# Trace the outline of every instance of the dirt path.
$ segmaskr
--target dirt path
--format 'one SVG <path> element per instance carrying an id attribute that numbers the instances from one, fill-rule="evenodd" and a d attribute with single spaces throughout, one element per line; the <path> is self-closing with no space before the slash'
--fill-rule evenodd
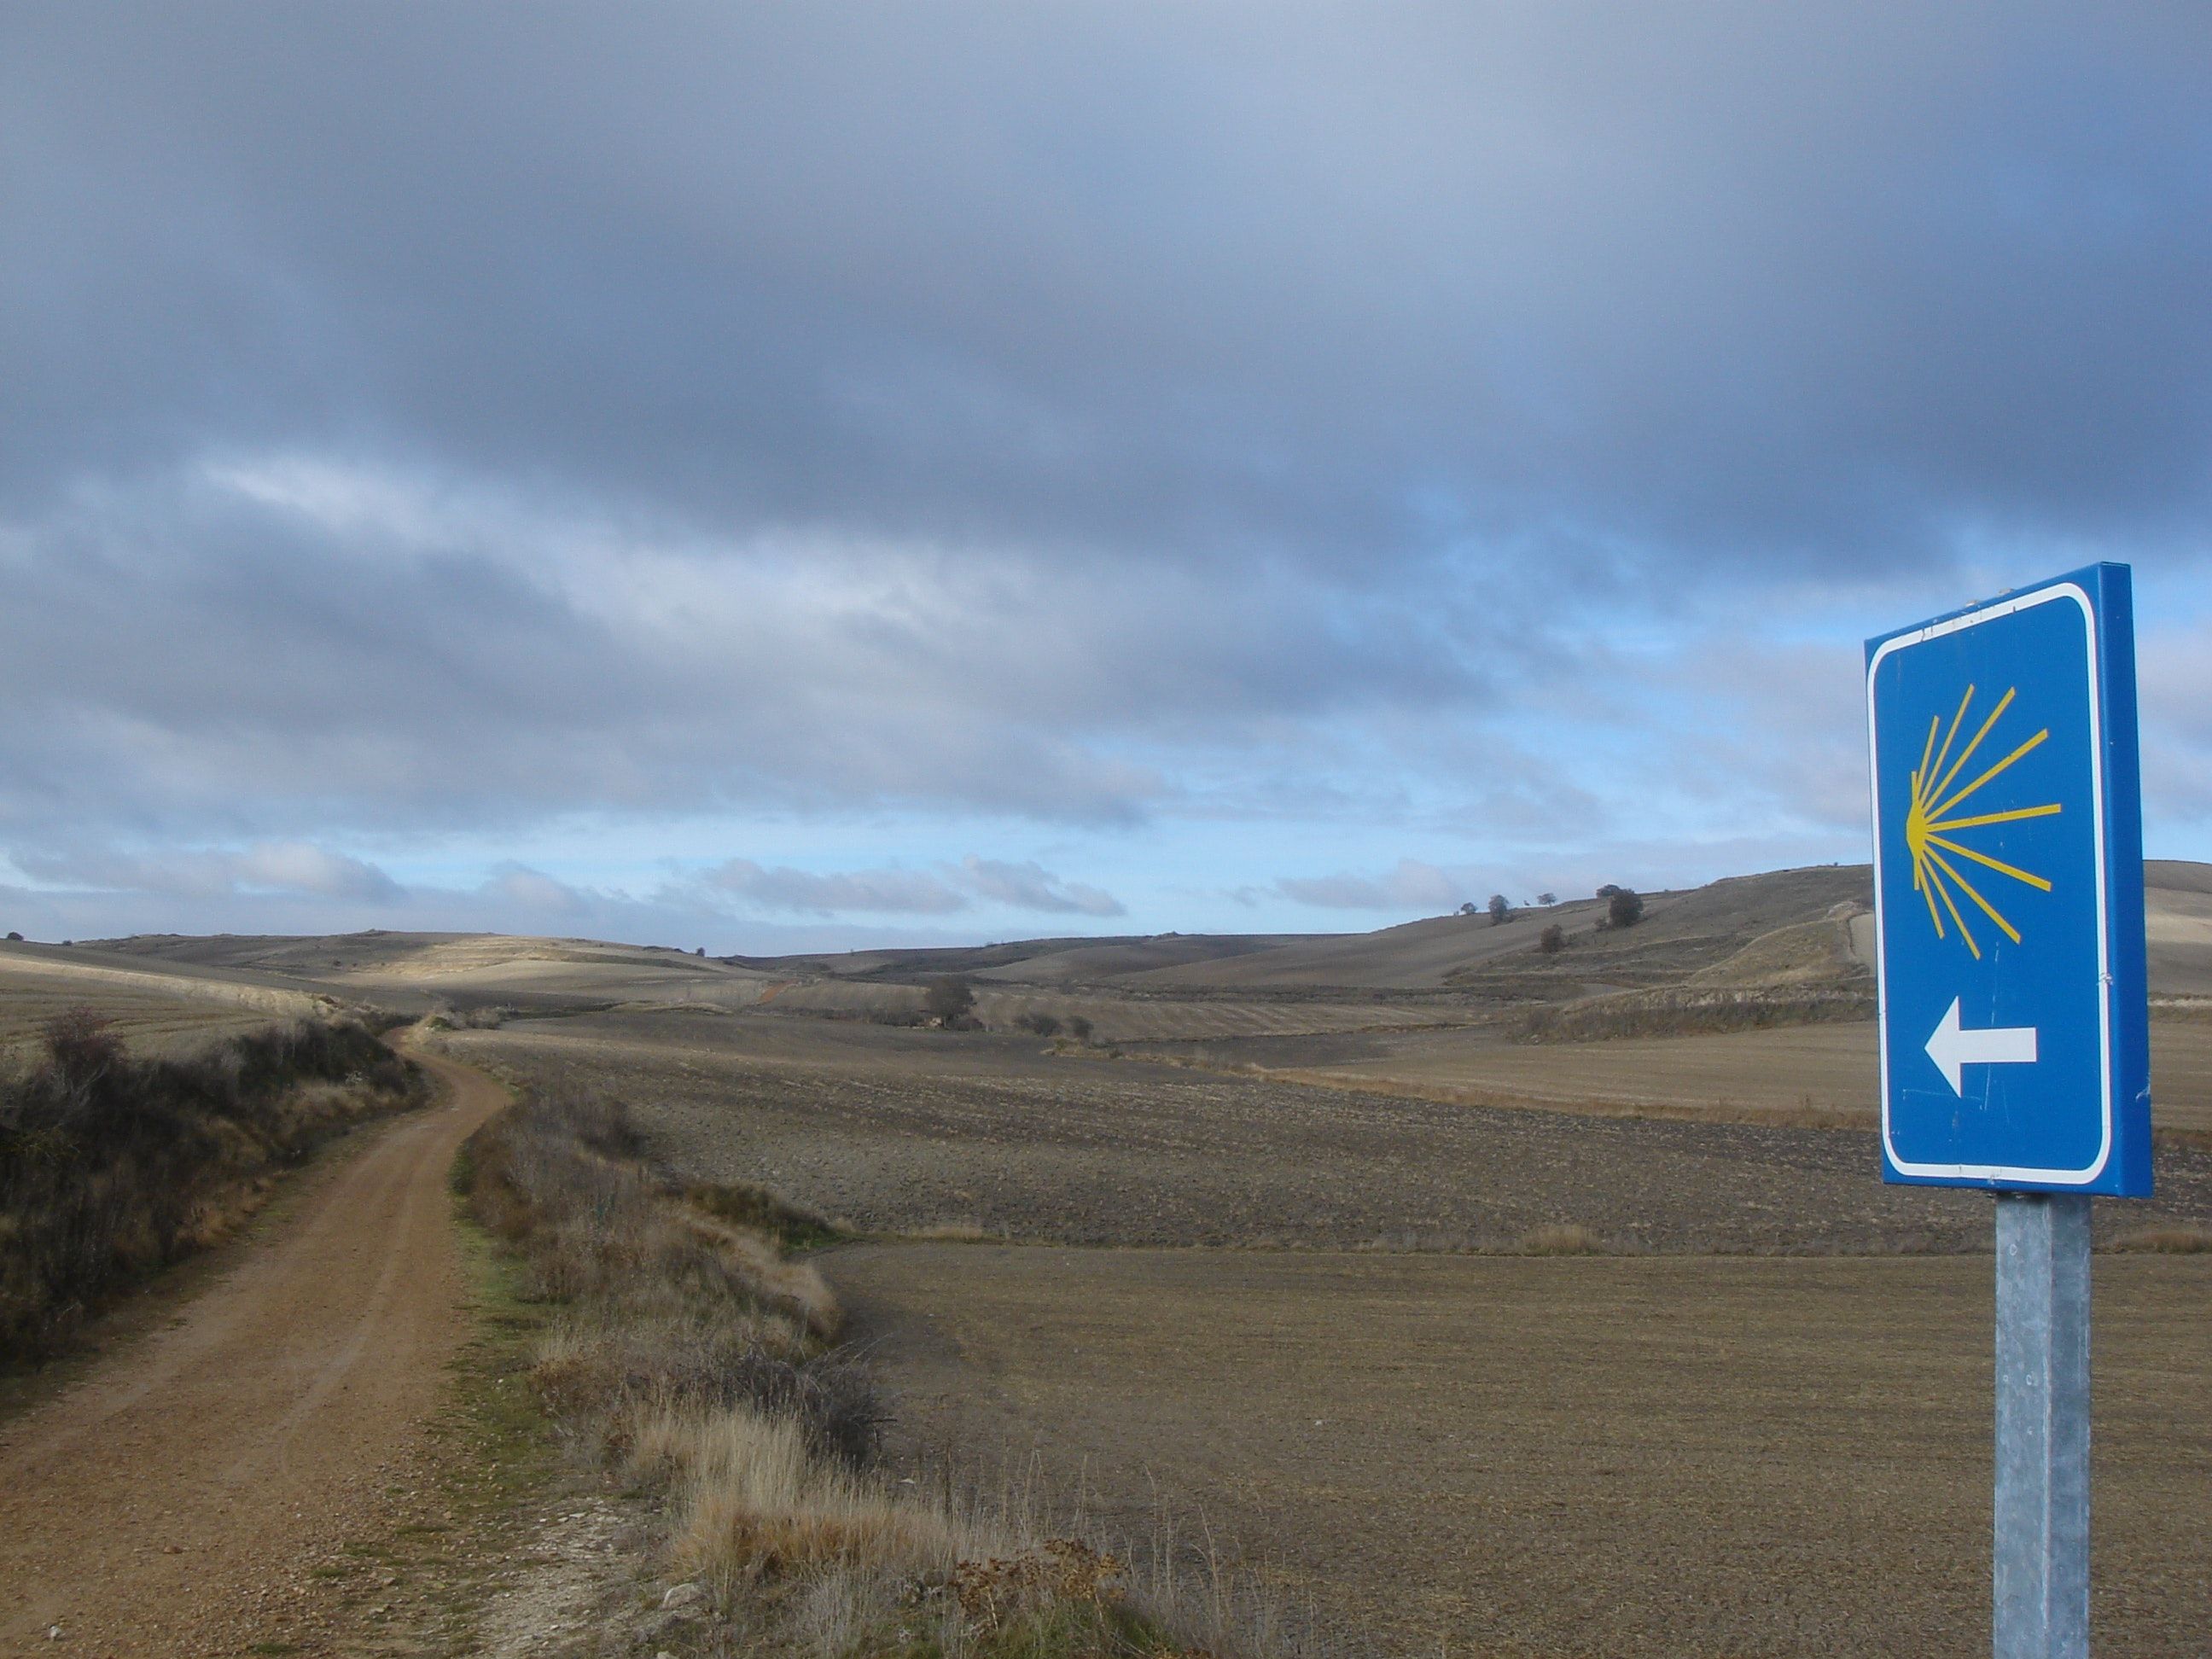
<path id="1" fill-rule="evenodd" d="M 0 1430 L 0 1651 L 144 1656 L 148 1658 L 318 1649 L 318 1579 L 311 1569 L 387 1497 L 439 1401 L 447 1362 L 465 1334 L 461 1272 L 451 1220 L 447 1176 L 459 1143 L 504 1101 L 495 1084 L 465 1066 L 418 1054 L 443 1087 L 440 1103 L 380 1130 L 374 1144 L 319 1176 L 296 1213 L 241 1250 L 236 1268 L 183 1309 L 169 1328 L 100 1365 L 77 1386 Z M 58 1625 L 67 1646 L 49 1644 Z"/>

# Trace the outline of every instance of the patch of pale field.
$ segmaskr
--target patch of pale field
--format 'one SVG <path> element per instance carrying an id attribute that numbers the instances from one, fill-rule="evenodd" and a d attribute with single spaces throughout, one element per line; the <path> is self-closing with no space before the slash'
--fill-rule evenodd
<path id="1" fill-rule="evenodd" d="M 821 1261 L 899 1390 L 899 1457 L 1030 1460 L 1114 1527 L 1142 1538 L 1164 1505 L 1192 1538 L 1206 1528 L 1285 1602 L 1314 1606 L 1328 1626 L 1408 1656 L 1967 1656 L 1988 1653 L 1991 1267 L 1989 1259 L 1514 1259 L 878 1244 L 841 1249 Z M 2212 1642 L 2212 1256 L 2097 1258 L 2094 1616 L 2098 1650 L 2142 1659 L 2200 1659 Z"/>
<path id="2" fill-rule="evenodd" d="M 44 1023 L 60 1013 L 86 1008 L 112 1022 L 114 1030 L 135 1052 L 169 1054 L 191 1049 L 216 1038 L 268 1026 L 276 1020 L 306 1017 L 319 1006 L 313 998 L 297 992 L 122 969 L 94 963 L 59 962 L 12 951 L 0 953 L 0 1049 L 21 1056 L 36 1048 Z"/>
<path id="3" fill-rule="evenodd" d="M 1278 1060 L 1264 1044 L 1218 1053 L 1218 1059 L 1258 1065 L 1276 1076 L 1323 1084 L 1440 1095 L 1480 1103 L 1523 1104 L 1598 1113 L 1661 1112 L 1742 1122 L 1832 1122 L 1871 1127 L 1876 1122 L 1879 1093 L 1875 1028 L 1871 1023 L 1841 1023 L 1689 1036 L 1620 1038 L 1597 1042 L 1529 1044 L 1504 1042 L 1492 1030 L 1464 1028 L 1382 1034 L 1340 1056 L 1291 1051 Z M 2152 1026 L 2154 1123 L 2160 1129 L 2212 1136 L 2212 1018 L 2154 1017 Z"/>

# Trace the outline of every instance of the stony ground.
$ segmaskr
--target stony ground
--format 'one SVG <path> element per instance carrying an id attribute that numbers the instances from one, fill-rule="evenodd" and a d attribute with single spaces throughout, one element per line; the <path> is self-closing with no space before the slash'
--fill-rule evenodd
<path id="1" fill-rule="evenodd" d="M 1882 1187 L 1867 1133 L 1568 1115 L 1295 1086 L 1161 1064 L 1050 1054 L 1043 1043 L 784 1018 L 632 1013 L 537 1022 L 450 1038 L 457 1050 L 520 1075 L 621 1089 L 669 1161 L 714 1176 L 769 1179 L 880 1234 L 968 1222 L 1024 1244 L 884 1242 L 842 1248 L 824 1262 L 900 1396 L 895 1454 L 921 1480 L 946 1465 L 1012 1467 L 1146 1541 L 1166 1514 L 1186 1543 L 1211 1537 L 1293 1609 L 1310 1607 L 1340 1650 L 1446 1656 L 1969 1654 L 1986 1650 L 1990 1259 L 1986 1198 Z M 2179 1657 L 2212 1646 L 2212 1429 L 2201 1407 L 2212 1371 L 2212 1255 L 2100 1256 L 2098 1622 L 2105 1651 Z M 2156 1206 L 2100 1205 L 2104 1233 L 2212 1218 L 2212 1158 L 2167 1146 Z M 1435 1253 L 1460 1245 L 1510 1246 L 1544 1223 L 1575 1223 L 1643 1254 L 1572 1258 Z"/>
<path id="2" fill-rule="evenodd" d="M 669 1163 L 716 1178 L 766 1179 L 871 1232 L 966 1226 L 1018 1239 L 1104 1244 L 1224 1244 L 1305 1248 L 1507 1249 L 1545 1225 L 1580 1225 L 1613 1246 L 1669 1252 L 1968 1250 L 1987 1249 L 1989 1200 L 1977 1194 L 1882 1186 L 1868 1132 L 1583 1115 L 1454 1103 L 1224 1076 L 1162 1063 L 1054 1054 L 1038 1040 L 917 1031 L 793 1016 L 637 1012 L 515 1023 L 497 1031 L 453 1034 L 453 1052 L 537 1078 L 582 1080 L 622 1091 Z M 2106 1232 L 2155 1223 L 2212 1221 L 2212 1151 L 2171 1145 L 2160 1149 L 2160 1198 L 2153 1205 L 2104 1207 Z"/>
<path id="3" fill-rule="evenodd" d="M 1474 1258 L 900 1243 L 847 1247 L 823 1263 L 902 1388 L 901 1458 L 1036 1461 L 1091 1510 L 1142 1539 L 1164 1499 L 1190 1540 L 1210 1526 L 1293 1608 L 1313 1603 L 1341 1640 L 1410 1656 L 1970 1656 L 1987 1653 L 1990 1261 L 1971 1257 L 1795 1260 Z M 2212 1645 L 2212 1419 L 2203 1409 L 2212 1367 L 2212 1257 L 2102 1256 L 2098 1264 L 2095 1623 L 2100 1651 L 2142 1659 L 2198 1659 Z"/>

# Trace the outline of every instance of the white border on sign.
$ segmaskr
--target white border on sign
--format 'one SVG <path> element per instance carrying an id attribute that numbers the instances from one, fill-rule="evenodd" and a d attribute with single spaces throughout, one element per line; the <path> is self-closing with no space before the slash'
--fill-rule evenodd
<path id="1" fill-rule="evenodd" d="M 2076 582 L 2067 581 L 2002 600 L 1883 641 L 1867 665 L 1867 693 L 1874 839 L 1874 887 L 1883 1147 L 1893 1166 L 1904 1175 L 1928 1178 L 2037 1182 L 2057 1185 L 2084 1185 L 2097 1179 L 2108 1164 L 2113 1140 L 2112 1083 L 2108 900 L 2105 839 L 2105 781 L 2098 638 L 2094 606 L 2087 592 Z M 1881 814 L 1881 760 L 1875 719 L 1875 689 L 1877 670 L 1889 653 L 2058 599 L 2072 599 L 2082 613 L 2086 632 L 2096 912 L 2101 1140 L 2096 1158 L 2085 1170 L 1909 1163 L 1899 1157 L 1892 1139 L 1886 921 L 1883 904 L 1882 850 L 1885 838 Z"/>

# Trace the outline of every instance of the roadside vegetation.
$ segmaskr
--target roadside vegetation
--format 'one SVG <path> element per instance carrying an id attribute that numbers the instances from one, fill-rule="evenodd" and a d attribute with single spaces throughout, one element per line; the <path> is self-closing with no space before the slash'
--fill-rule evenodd
<path id="1" fill-rule="evenodd" d="M 185 1057 L 133 1057 L 105 1017 L 80 1008 L 45 1020 L 38 1059 L 0 1080 L 0 1364 L 50 1358 L 118 1291 L 227 1236 L 262 1203 L 278 1174 L 362 1119 L 419 1103 L 425 1091 L 419 1069 L 391 1052 L 368 1025 L 351 1020 L 310 1020 L 226 1038 Z"/>
<path id="2" fill-rule="evenodd" d="M 1590 1042 L 1621 1038 L 1700 1036 L 1808 1024 L 1871 1021 L 1875 1011 L 1874 989 L 1869 982 L 1836 986 L 1691 988 L 1626 992 L 1580 1002 L 1538 1006 L 1521 1017 L 1516 1037 L 1526 1042 Z"/>
<path id="3" fill-rule="evenodd" d="M 527 1376 L 567 1452 L 586 1475 L 658 1500 L 663 1519 L 654 1564 L 670 1588 L 641 1612 L 640 1640 L 684 1654 L 781 1651 L 823 1659 L 1088 1659 L 1091 1656 L 1272 1655 L 1286 1650 L 1277 1626 L 1215 1566 L 1193 1564 L 1169 1539 L 1155 1540 L 1139 1564 L 1081 1527 L 1047 1525 L 1030 1503 L 964 1496 L 952 1482 L 897 1481 L 878 1463 L 885 1409 L 863 1358 L 840 1341 L 843 1315 L 831 1288 L 799 1251 L 838 1237 L 831 1221 L 762 1187 L 682 1182 L 650 1166 L 623 1103 L 606 1094 L 540 1087 L 477 1133 L 465 1147 L 454 1177 L 474 1218 L 515 1253 L 523 1293 L 551 1310 Z"/>

